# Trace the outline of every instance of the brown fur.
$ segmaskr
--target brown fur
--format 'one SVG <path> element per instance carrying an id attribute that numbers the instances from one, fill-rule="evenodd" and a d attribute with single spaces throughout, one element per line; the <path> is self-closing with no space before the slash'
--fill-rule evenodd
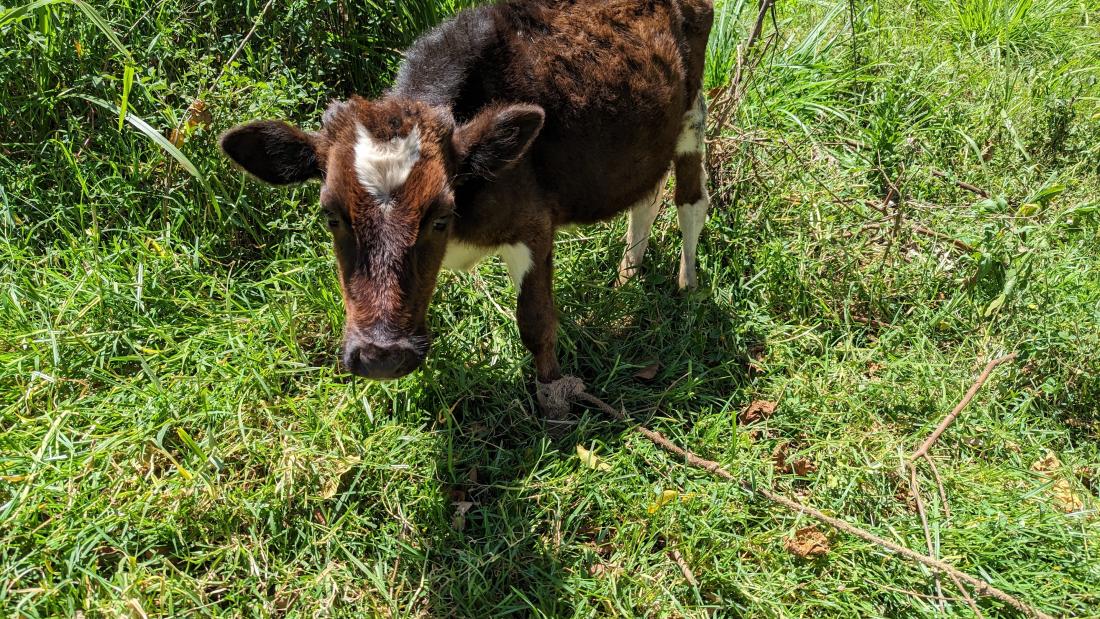
<path id="1" fill-rule="evenodd" d="M 557 322 L 552 292 L 553 234 L 560 225 L 601 221 L 620 213 L 651 192 L 675 159 L 678 204 L 696 203 L 704 192 L 700 154 L 673 155 L 686 115 L 698 98 L 712 11 L 709 0 L 514 0 L 466 12 L 413 45 L 393 91 L 374 103 L 356 97 L 329 107 L 321 131 L 309 134 L 280 123 L 256 123 L 236 128 L 223 137 L 223 150 L 246 169 L 269 182 L 299 182 L 310 175 L 323 177 L 322 205 L 335 219 L 334 241 L 347 313 L 345 361 L 353 371 L 382 378 L 407 372 L 424 358 L 417 337 L 426 340 L 426 311 L 448 241 L 489 248 L 522 242 L 531 250 L 532 265 L 520 285 L 517 313 L 521 338 L 534 357 L 538 378 L 545 382 L 561 376 L 555 352 Z M 353 164 L 358 125 L 382 142 L 420 128 L 420 157 L 386 212 L 359 182 Z M 377 372 L 372 369 L 390 348 L 417 349 L 416 355 Z M 368 352 L 347 355 L 351 345 Z"/>

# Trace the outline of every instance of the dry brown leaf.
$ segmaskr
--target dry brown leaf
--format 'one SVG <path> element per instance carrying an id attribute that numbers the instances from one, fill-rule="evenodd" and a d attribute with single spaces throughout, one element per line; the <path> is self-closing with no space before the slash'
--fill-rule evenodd
<path id="1" fill-rule="evenodd" d="M 830 548 L 828 538 L 813 525 L 798 529 L 792 537 L 788 538 L 785 545 L 788 552 L 803 559 L 823 556 L 829 552 Z"/>
<path id="2" fill-rule="evenodd" d="M 635 378 L 646 381 L 654 380 L 660 368 L 659 362 L 654 362 L 637 371 L 634 375 Z"/>
<path id="3" fill-rule="evenodd" d="M 1055 481 L 1050 489 L 1052 500 L 1057 507 L 1066 513 L 1073 513 L 1084 509 L 1084 501 L 1074 490 L 1072 484 L 1064 478 Z"/>
<path id="4" fill-rule="evenodd" d="M 326 477 L 320 493 L 320 497 L 325 500 L 330 499 L 336 494 L 343 476 L 360 462 L 360 457 L 352 455 L 341 458 L 336 458 L 331 461 L 331 468 L 325 472 Z"/>
<path id="5" fill-rule="evenodd" d="M 1051 501 L 1057 508 L 1066 513 L 1071 513 L 1083 510 L 1085 506 L 1082 497 L 1078 495 L 1070 481 L 1064 476 L 1062 463 L 1053 452 L 1048 452 L 1045 456 L 1031 465 L 1030 469 L 1053 482 L 1048 489 Z"/>
<path id="6" fill-rule="evenodd" d="M 798 458 L 790 463 L 790 468 L 796 475 L 805 476 L 817 470 L 815 464 L 809 458 Z"/>
<path id="7" fill-rule="evenodd" d="M 777 406 L 777 402 L 762 400 L 754 400 L 742 413 L 738 415 L 738 424 L 748 424 L 769 417 L 775 410 Z"/>
<path id="8" fill-rule="evenodd" d="M 1053 452 L 1048 452 L 1045 456 L 1031 465 L 1030 469 L 1035 472 L 1044 473 L 1054 472 L 1061 468 L 1061 462 Z"/>
<path id="9" fill-rule="evenodd" d="M 169 142 L 174 146 L 178 148 L 182 146 L 185 140 L 184 132 L 176 129 L 172 129 L 169 134 L 168 137 Z"/>
<path id="10" fill-rule="evenodd" d="M 206 127 L 210 125 L 212 121 L 211 113 L 205 102 L 201 100 L 195 100 L 189 107 L 187 111 L 187 118 L 186 123 L 189 129 L 193 129 L 199 127 Z"/>
<path id="11" fill-rule="evenodd" d="M 778 469 L 785 469 L 787 465 L 787 454 L 789 443 L 787 442 L 781 442 L 776 445 L 771 454 L 773 462 Z"/>

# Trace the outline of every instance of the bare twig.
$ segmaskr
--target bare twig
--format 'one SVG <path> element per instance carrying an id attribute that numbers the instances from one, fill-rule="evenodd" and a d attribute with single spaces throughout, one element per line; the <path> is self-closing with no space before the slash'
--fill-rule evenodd
<path id="1" fill-rule="evenodd" d="M 941 435 L 954 421 L 961 412 L 970 402 L 988 378 L 993 369 L 1003 363 L 1014 360 L 1018 353 L 1013 353 L 991 360 L 986 366 L 977 379 L 954 409 L 944 418 L 933 432 L 910 457 L 912 461 L 924 456 Z"/>
<path id="2" fill-rule="evenodd" d="M 984 616 L 971 595 L 963 583 L 953 575 L 949 574 L 964 600 L 978 619 L 983 619 Z"/>
<path id="3" fill-rule="evenodd" d="M 742 85 L 752 72 L 758 62 L 759 55 L 755 61 L 747 60 L 747 55 L 754 47 L 762 32 L 764 22 L 769 11 L 774 11 L 774 0 L 760 0 L 758 13 L 748 39 L 737 47 L 737 61 L 734 75 L 727 87 L 714 103 L 715 113 L 715 121 L 711 135 L 720 136 L 723 129 L 729 117 L 736 108 L 745 91 Z"/>
<path id="4" fill-rule="evenodd" d="M 990 193 L 976 186 L 966 182 L 951 178 L 946 172 L 934 169 L 931 172 L 933 176 L 953 182 L 957 187 L 973 193 L 983 198 L 988 198 Z"/>
<path id="5" fill-rule="evenodd" d="M 974 248 L 968 244 L 943 233 L 933 230 L 917 223 L 912 223 L 912 230 L 916 233 L 949 242 L 959 249 L 967 253 L 974 253 Z"/>
<path id="6" fill-rule="evenodd" d="M 698 582 L 695 577 L 683 556 L 679 551 L 673 548 L 673 549 L 668 550 L 667 555 L 679 568 L 685 579 L 691 587 L 698 588 Z"/>
<path id="7" fill-rule="evenodd" d="M 756 487 L 747 482 L 738 480 L 717 462 L 705 459 L 675 444 L 660 433 L 640 425 L 634 425 L 634 429 L 646 437 L 658 447 L 682 458 L 686 463 L 723 479 L 736 482 L 748 494 L 757 494 L 796 513 L 805 514 L 823 523 L 942 573 L 948 574 L 973 587 L 977 594 L 998 599 L 1028 616 L 1043 619 L 1053 619 L 1053 617 L 980 579 L 965 573 L 942 561 L 919 553 L 837 518 L 829 516 L 814 508 L 762 487 Z M 602 400 L 584 390 L 575 395 L 577 400 L 591 405 L 622 422 L 632 423 L 625 413 L 612 407 Z"/>

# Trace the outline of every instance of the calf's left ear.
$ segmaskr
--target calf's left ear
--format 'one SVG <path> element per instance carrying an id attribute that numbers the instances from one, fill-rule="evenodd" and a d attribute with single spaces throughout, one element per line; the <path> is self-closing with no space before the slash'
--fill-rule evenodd
<path id="1" fill-rule="evenodd" d="M 220 139 L 221 150 L 231 159 L 252 175 L 265 182 L 280 185 L 303 182 L 321 176 L 314 136 L 284 122 L 276 121 L 257 121 L 234 127 L 223 134 Z"/>
<path id="2" fill-rule="evenodd" d="M 489 106 L 470 121 L 455 130 L 453 140 L 460 164 L 460 171 L 491 179 L 523 158 L 544 124 L 545 112 L 540 106 L 524 104 Z"/>

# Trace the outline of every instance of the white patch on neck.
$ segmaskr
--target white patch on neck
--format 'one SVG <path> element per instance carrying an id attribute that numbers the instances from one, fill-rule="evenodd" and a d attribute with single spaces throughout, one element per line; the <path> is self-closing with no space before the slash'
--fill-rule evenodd
<path id="1" fill-rule="evenodd" d="M 381 203 L 383 211 L 390 209 L 393 193 L 405 183 L 413 167 L 420 157 L 419 127 L 415 126 L 407 136 L 394 138 L 386 142 L 379 142 L 361 125 L 357 125 L 357 141 L 354 148 L 354 167 L 359 181 L 372 196 Z"/>
<path id="2" fill-rule="evenodd" d="M 533 265 L 532 257 L 530 249 L 526 244 L 520 243 L 510 244 L 493 247 L 484 247 L 467 244 L 460 241 L 450 241 L 447 245 L 443 262 L 443 268 L 455 271 L 471 271 L 481 259 L 488 255 L 495 254 L 501 256 L 507 267 L 511 278 L 516 289 L 520 289 L 524 278 Z"/>

